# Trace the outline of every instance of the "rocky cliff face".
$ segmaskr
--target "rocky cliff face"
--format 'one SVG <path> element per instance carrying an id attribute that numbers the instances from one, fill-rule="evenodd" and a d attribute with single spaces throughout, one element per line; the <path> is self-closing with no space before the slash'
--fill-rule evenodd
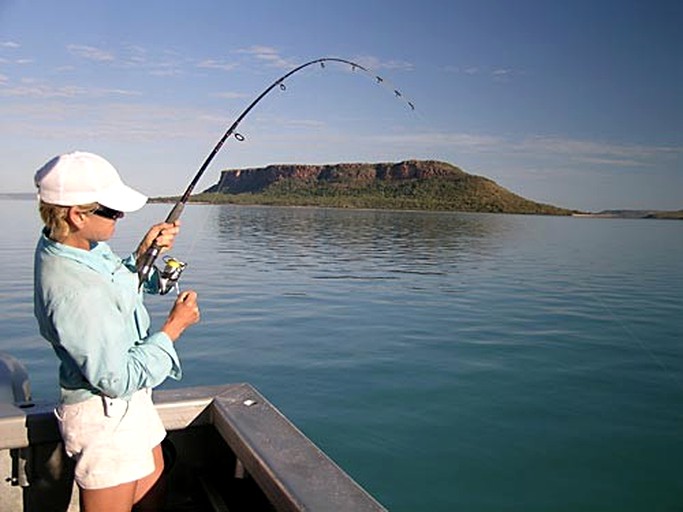
<path id="1" fill-rule="evenodd" d="M 294 180 L 313 184 L 321 182 L 338 183 L 362 186 L 374 181 L 428 180 L 432 178 L 463 179 L 472 176 L 452 165 L 444 162 L 411 160 L 398 163 L 345 163 L 329 165 L 270 165 L 266 167 L 223 171 L 219 183 L 204 192 L 220 192 L 236 194 L 250 192 L 261 192 L 273 184 L 285 180 Z"/>

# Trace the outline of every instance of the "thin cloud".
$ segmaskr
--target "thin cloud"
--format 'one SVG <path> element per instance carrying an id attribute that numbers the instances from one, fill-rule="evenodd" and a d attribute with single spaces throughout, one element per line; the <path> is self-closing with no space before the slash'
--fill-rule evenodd
<path id="1" fill-rule="evenodd" d="M 289 58 L 283 57 L 278 49 L 268 46 L 256 45 L 238 50 L 236 53 L 250 56 L 273 67 L 284 68 L 291 68 L 301 63 Z M 361 65 L 371 70 L 381 70 L 410 71 L 414 70 L 414 65 L 408 61 L 400 60 L 382 60 L 374 56 L 368 55 L 363 55 L 352 59 Z"/>
<path id="2" fill-rule="evenodd" d="M 283 58 L 278 50 L 272 47 L 255 45 L 248 48 L 237 50 L 237 53 L 244 54 L 251 56 L 258 60 L 266 63 L 270 66 L 280 68 L 288 68 L 293 66 L 293 63 L 289 60 Z"/>
<path id="3" fill-rule="evenodd" d="M 230 71 L 234 70 L 238 65 L 235 63 L 219 61 L 211 59 L 207 59 L 197 63 L 197 68 L 209 69 L 213 69 L 225 71 Z"/>
<path id="4" fill-rule="evenodd" d="M 240 99 L 249 97 L 251 96 L 245 93 L 229 92 L 230 91 L 226 92 L 221 92 L 212 94 L 211 96 L 216 98 L 227 99 Z"/>
<path id="5" fill-rule="evenodd" d="M 493 79 L 498 82 L 508 82 L 514 77 L 515 73 L 512 69 L 500 69 L 496 69 L 491 72 Z"/>
<path id="6" fill-rule="evenodd" d="M 165 51 L 158 55 L 152 53 L 145 48 L 138 45 L 129 44 L 123 48 L 113 65 L 118 68 L 139 70 L 152 76 L 161 77 L 170 77 L 183 75 L 185 67 L 188 63 L 188 60 L 183 58 L 175 52 L 169 51 Z"/>
<path id="7" fill-rule="evenodd" d="M 138 45 L 128 45 L 124 47 L 125 55 L 124 60 L 130 64 L 139 66 L 143 65 L 147 62 L 148 58 L 148 53 L 146 49 Z"/>
<path id="8" fill-rule="evenodd" d="M 382 60 L 374 56 L 364 55 L 366 56 L 359 56 L 355 59 L 358 63 L 367 68 L 373 70 L 381 70 L 381 69 L 397 71 L 414 71 L 414 65 L 408 61 L 398 60 Z"/>
<path id="9" fill-rule="evenodd" d="M 70 98 L 82 96 L 88 91 L 85 88 L 76 86 L 68 86 L 54 87 L 44 84 L 25 83 L 17 86 L 0 89 L 0 96 L 11 97 L 27 97 L 35 99 Z"/>
<path id="10" fill-rule="evenodd" d="M 71 44 L 66 47 L 68 52 L 78 57 L 98 62 L 111 62 L 115 61 L 115 56 L 111 53 L 105 50 L 92 46 Z"/>
<path id="11" fill-rule="evenodd" d="M 173 62 L 161 62 L 149 67 L 148 71 L 149 75 L 159 77 L 169 77 L 182 75 L 183 71 L 177 63 Z"/>
<path id="12" fill-rule="evenodd" d="M 295 130 L 299 129 L 303 129 L 307 130 L 324 128 L 327 124 L 324 121 L 312 119 L 299 119 L 265 115 L 267 116 L 258 116 L 254 121 L 256 124 L 261 123 L 266 124 L 269 128 L 276 127 L 276 132 L 281 133 L 285 133 L 291 129 Z M 313 136 L 309 131 L 306 136 L 309 138 Z"/>
<path id="13" fill-rule="evenodd" d="M 98 137 L 127 142 L 160 141 L 176 138 L 185 140 L 193 138 L 204 140 L 209 136 L 215 135 L 225 122 L 225 119 L 213 121 L 207 118 L 207 113 L 201 110 L 177 108 L 172 110 L 162 105 L 142 105 L 135 103 L 109 102 L 104 101 L 88 104 L 81 102 L 67 102 L 57 96 L 39 104 L 32 102 L 16 102 L 3 110 L 3 117 L 10 122 L 0 124 L 0 134 L 23 135 L 36 138 L 57 139 L 68 141 Z"/>
<path id="14" fill-rule="evenodd" d="M 427 149 L 435 153 L 453 151 L 464 154 L 490 154 L 515 159 L 522 158 L 528 162 L 558 161 L 587 166 L 609 166 L 615 168 L 652 166 L 664 159 L 680 158 L 683 153 L 683 146 L 657 146 L 637 144 L 627 145 L 568 138 L 536 136 L 518 140 L 494 136 L 452 132 L 434 133 L 428 132 L 377 136 L 373 139 L 380 145 L 397 145 L 416 150 Z"/>
<path id="15" fill-rule="evenodd" d="M 125 96 L 129 97 L 134 96 L 141 96 L 144 94 L 139 91 L 116 88 L 111 89 L 96 89 L 91 93 L 95 96 Z"/>
<path id="16" fill-rule="evenodd" d="M 565 166 L 572 166 L 579 169 L 597 169 L 601 168 L 610 170 L 631 169 L 639 169 L 644 170 L 658 165 L 665 161 L 680 157 L 683 153 L 683 147 L 634 144 L 623 144 L 567 138 L 555 137 L 535 136 L 519 141 L 507 141 L 506 145 L 500 148 L 501 154 L 508 154 L 510 158 L 522 158 L 529 162 L 563 162 Z"/>
<path id="17" fill-rule="evenodd" d="M 423 147 L 449 149 L 454 148 L 462 151 L 475 152 L 485 152 L 492 151 L 505 143 L 504 139 L 495 136 L 471 134 L 467 133 L 439 133 L 428 132 L 424 133 L 415 133 L 391 135 L 383 135 L 373 138 L 380 144 L 396 144 L 408 147 L 422 148 Z"/>
<path id="18" fill-rule="evenodd" d="M 450 73 L 470 75 L 471 76 L 478 75 L 480 72 L 480 68 L 473 66 L 463 67 L 452 65 L 446 65 L 442 67 L 443 71 Z"/>
<path id="19" fill-rule="evenodd" d="M 23 97 L 41 100 L 59 98 L 63 99 L 86 98 L 100 98 L 113 96 L 118 97 L 124 96 L 128 97 L 142 95 L 137 91 L 114 88 L 89 88 L 71 85 L 56 86 L 31 80 L 22 80 L 21 84 L 16 86 L 0 88 L 0 97 Z M 0 81 L 0 85 L 6 86 L 8 80 Z"/>
<path id="20" fill-rule="evenodd" d="M 0 48 L 16 49 L 20 47 L 20 44 L 13 41 L 3 41 L 5 42 L 0 42 Z"/>
<path id="21" fill-rule="evenodd" d="M 683 148 L 674 146 L 654 146 L 638 144 L 629 145 L 597 142 L 578 139 L 536 136 L 528 138 L 514 146 L 525 152 L 531 152 L 548 153 L 556 155 L 563 155 L 569 158 L 597 161 L 620 163 L 630 162 L 634 165 L 641 165 L 642 161 L 657 157 L 678 155 L 683 152 Z"/>
<path id="22" fill-rule="evenodd" d="M 446 65 L 441 68 L 444 72 L 465 75 L 471 77 L 489 77 L 498 82 L 507 82 L 524 73 L 520 71 L 510 68 L 500 67 L 496 68 L 492 68 L 484 66 L 466 66 L 464 67 L 452 65 Z"/>

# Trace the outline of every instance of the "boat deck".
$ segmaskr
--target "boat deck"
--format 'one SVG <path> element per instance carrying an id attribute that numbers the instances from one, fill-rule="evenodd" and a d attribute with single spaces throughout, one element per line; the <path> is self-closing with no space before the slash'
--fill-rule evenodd
<path id="1" fill-rule="evenodd" d="M 167 462 L 168 512 L 311 511 L 326 510 L 357 512 L 385 511 L 384 507 L 338 466 L 255 389 L 248 384 L 229 385 L 158 391 L 154 395 L 155 403 L 169 435 L 163 445 Z M 72 492 L 74 488 L 70 463 L 64 454 L 51 405 L 22 408 L 0 402 L 0 466 L 5 476 L 0 498 L 0 512 L 9 511 L 72 512 L 78 510 L 77 492 Z"/>

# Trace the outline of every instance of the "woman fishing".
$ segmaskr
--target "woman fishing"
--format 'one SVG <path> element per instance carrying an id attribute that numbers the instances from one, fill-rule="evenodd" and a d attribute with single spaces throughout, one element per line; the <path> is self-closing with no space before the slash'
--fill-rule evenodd
<path id="1" fill-rule="evenodd" d="M 38 170 L 35 177 L 40 203 L 40 214 L 45 226 L 36 248 L 34 293 L 35 313 L 42 335 L 51 343 L 59 361 L 60 403 L 55 411 L 67 454 L 75 460 L 75 478 L 80 490 L 81 509 L 86 512 L 103 511 L 159 510 L 163 499 L 163 486 L 160 479 L 164 465 L 160 443 L 167 434 L 151 400 L 151 390 L 169 377 L 179 379 L 182 373 L 174 343 L 186 329 L 200 319 L 196 293 L 189 291 L 181 292 L 159 332 L 149 333 L 150 320 L 140 292 L 136 261 L 153 245 L 163 251 L 170 249 L 179 231 L 179 222 L 157 224 L 151 227 L 134 253 L 122 259 L 114 254 L 106 242 L 114 233 L 117 221 L 127 212 L 137 211 L 146 203 L 147 197 L 124 184 L 115 168 L 102 157 L 87 152 L 74 152 L 55 157 Z M 158 277 L 154 271 L 142 285 L 143 291 L 158 292 Z"/>

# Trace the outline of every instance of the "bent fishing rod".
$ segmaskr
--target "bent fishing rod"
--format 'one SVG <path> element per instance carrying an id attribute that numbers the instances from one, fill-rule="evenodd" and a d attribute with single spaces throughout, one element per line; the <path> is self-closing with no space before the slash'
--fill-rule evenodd
<path id="1" fill-rule="evenodd" d="M 196 173 L 181 197 L 175 204 L 165 219 L 165 223 L 173 223 L 179 219 L 192 192 L 206 170 L 229 137 L 233 136 L 240 142 L 244 141 L 245 137 L 236 131 L 241 122 L 264 97 L 277 87 L 284 91 L 286 87 L 284 81 L 291 76 L 307 67 L 317 64 L 324 68 L 326 62 L 335 62 L 349 65 L 354 71 L 358 69 L 370 74 L 370 70 L 360 64 L 346 59 L 331 57 L 325 57 L 312 60 L 296 67 L 277 79 L 272 83 L 248 105 L 229 127 L 208 155 Z M 162 295 L 173 289 L 178 290 L 177 283 L 186 264 L 170 256 L 165 259 L 166 265 L 159 273 Z M 137 262 L 136 266 L 139 278 L 139 289 L 148 280 L 155 266 L 156 260 L 162 248 L 154 242 Z M 378 84 L 384 85 L 384 79 L 375 74 L 374 78 Z M 393 88 L 394 95 L 398 98 L 403 98 L 402 92 Z M 413 103 L 405 100 L 411 110 L 415 110 Z"/>

